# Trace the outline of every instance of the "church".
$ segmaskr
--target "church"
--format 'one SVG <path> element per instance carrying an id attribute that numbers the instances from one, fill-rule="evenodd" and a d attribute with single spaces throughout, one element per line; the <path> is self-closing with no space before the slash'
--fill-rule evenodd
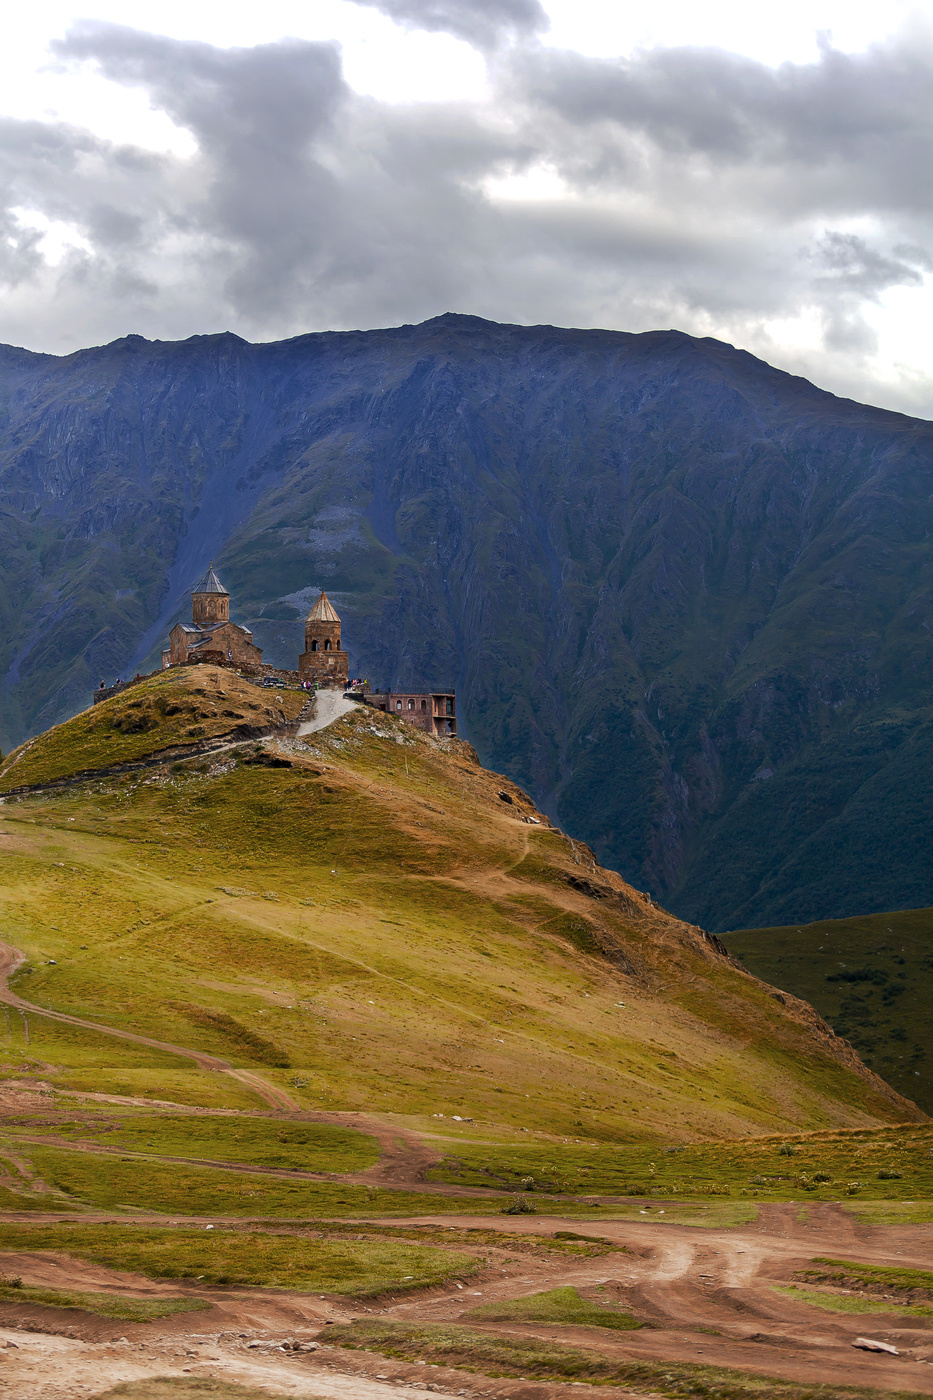
<path id="1" fill-rule="evenodd" d="M 305 651 L 299 656 L 298 667 L 299 679 L 325 687 L 347 688 L 349 676 L 348 655 L 341 645 L 341 622 L 339 616 L 323 590 L 309 613 L 305 623 Z"/>
<path id="2" fill-rule="evenodd" d="M 229 615 L 230 595 L 217 576 L 211 562 L 206 573 L 192 591 L 192 623 L 178 623 L 170 630 L 168 647 L 162 651 L 162 668 L 196 662 L 230 664 L 237 666 L 262 667 L 262 650 L 253 643 L 251 631 L 232 622 Z"/>
<path id="3" fill-rule="evenodd" d="M 162 668 L 201 662 L 235 668 L 248 675 L 266 677 L 266 683 L 300 684 L 306 687 L 349 690 L 353 699 L 400 718 L 436 737 L 456 737 L 457 725 L 454 692 L 420 693 L 371 690 L 368 682 L 355 682 L 350 689 L 348 653 L 342 648 L 341 619 L 323 589 L 305 620 L 305 648 L 298 658 L 298 672 L 262 664 L 262 650 L 254 644 L 252 631 L 229 620 L 230 596 L 211 565 L 192 593 L 192 623 L 177 623 L 169 633 L 169 646 L 162 651 Z M 102 688 L 94 695 L 95 703 L 125 686 L 119 681 L 116 687 Z"/>

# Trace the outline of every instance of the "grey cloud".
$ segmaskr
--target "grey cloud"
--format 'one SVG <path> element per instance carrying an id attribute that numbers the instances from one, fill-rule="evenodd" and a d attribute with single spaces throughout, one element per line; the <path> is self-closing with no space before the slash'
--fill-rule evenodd
<path id="1" fill-rule="evenodd" d="M 60 61 L 93 63 L 115 82 L 136 85 L 197 140 L 192 157 L 156 156 L 53 124 L 0 122 L 0 273 L 17 292 L 0 304 L 0 337 L 57 349 L 134 330 L 171 337 L 228 327 L 248 336 L 281 336 L 315 328 L 399 323 L 455 308 L 504 320 L 614 325 L 635 330 L 669 325 L 724 337 L 769 355 L 767 321 L 813 311 L 823 326 L 827 356 L 801 367 L 841 391 L 870 382 L 871 337 L 862 311 L 892 285 L 915 285 L 929 268 L 933 234 L 927 173 L 930 124 L 922 108 L 931 87 L 933 56 L 921 43 L 876 50 L 855 60 L 826 52 L 818 63 L 771 71 L 748 60 L 706 51 L 654 52 L 617 64 L 544 50 L 535 42 L 499 53 L 490 71 L 498 90 L 491 105 L 446 103 L 387 106 L 348 90 L 334 45 L 293 41 L 231 51 L 162 38 L 111 25 L 83 24 L 56 47 Z M 45 266 L 35 234 L 18 225 L 10 210 L 24 204 L 75 226 L 91 247 L 67 255 L 58 269 Z M 488 181 L 542 167 L 559 172 L 575 194 L 572 199 L 506 199 L 489 194 Z"/>
<path id="2" fill-rule="evenodd" d="M 921 249 L 919 258 L 909 249 L 900 248 L 900 256 L 886 256 L 858 236 L 830 231 L 825 234 L 811 254 L 818 270 L 813 291 L 823 303 L 824 337 L 828 348 L 851 353 L 871 354 L 877 346 L 877 336 L 865 320 L 863 309 L 867 304 L 878 301 L 881 293 L 890 287 L 902 285 L 922 286 L 923 277 L 917 266 L 924 266 L 924 256 Z"/>
<path id="3" fill-rule="evenodd" d="M 246 261 L 232 273 L 231 292 L 243 305 L 280 305 L 291 271 L 320 251 L 322 219 L 335 216 L 338 199 L 336 182 L 316 156 L 315 143 L 329 127 L 346 94 L 337 47 L 329 43 L 285 42 L 246 49 L 220 50 L 205 44 L 176 41 L 108 24 L 83 23 L 53 47 L 60 58 L 93 59 L 107 77 L 146 88 L 154 104 L 194 134 L 200 148 L 205 177 L 200 209 L 195 201 L 189 211 L 206 231 L 237 241 L 247 252 Z"/>
<path id="4" fill-rule="evenodd" d="M 393 20 L 412 28 L 449 33 L 482 49 L 494 47 L 505 38 L 532 33 L 546 29 L 549 23 L 546 13 L 538 0 L 354 0 L 354 2 L 379 10 Z"/>
<path id="5" fill-rule="evenodd" d="M 627 61 L 597 60 L 580 55 L 542 50 L 528 51 L 515 66 L 524 97 L 537 108 L 576 129 L 585 129 L 591 156 L 616 146 L 621 136 L 645 138 L 670 158 L 704 156 L 722 166 L 752 163 L 781 168 L 809 193 L 808 171 L 819 170 L 822 198 L 871 200 L 901 207 L 929 209 L 933 191 L 921 174 L 933 161 L 933 41 L 918 39 L 876 46 L 864 54 L 848 55 L 825 49 L 816 63 L 775 68 L 718 50 L 670 49 L 652 51 Z"/>
<path id="6" fill-rule="evenodd" d="M 825 280 L 856 294 L 862 299 L 875 299 L 881 291 L 895 285 L 922 285 L 923 279 L 917 267 L 901 258 L 890 258 L 871 248 L 861 237 L 829 231 L 822 239 L 816 254 L 818 262 L 826 269 Z"/>

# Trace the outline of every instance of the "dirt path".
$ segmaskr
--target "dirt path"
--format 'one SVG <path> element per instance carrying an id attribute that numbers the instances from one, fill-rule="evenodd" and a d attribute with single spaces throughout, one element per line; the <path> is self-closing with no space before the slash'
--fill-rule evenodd
<path id="1" fill-rule="evenodd" d="M 319 731 L 331 725 L 358 707 L 356 702 L 345 697 L 341 690 L 324 689 L 315 693 L 316 704 L 314 716 L 305 722 L 301 723 L 297 730 L 297 737 L 302 737 Z"/>
<path id="2" fill-rule="evenodd" d="M 206 1053 L 178 1046 L 124 1030 L 109 1027 L 71 1015 L 50 1010 L 25 1001 L 8 988 L 8 978 L 25 960 L 24 955 L 9 945 L 0 942 L 0 1002 L 24 1012 L 128 1041 L 192 1060 L 203 1070 L 223 1073 L 243 1084 L 272 1107 L 292 1111 L 299 1111 L 300 1107 L 291 1096 L 252 1071 L 236 1069 L 223 1059 Z"/>

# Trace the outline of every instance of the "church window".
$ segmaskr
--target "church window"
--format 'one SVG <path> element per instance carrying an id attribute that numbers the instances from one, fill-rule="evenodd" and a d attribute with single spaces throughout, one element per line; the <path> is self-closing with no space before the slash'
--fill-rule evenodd
<path id="1" fill-rule="evenodd" d="M 402 707 L 402 703 L 400 699 L 396 704 L 397 711 L 401 711 Z"/>
<path id="2" fill-rule="evenodd" d="M 324 649 L 328 652 L 331 648 L 331 643 L 330 639 L 326 639 L 324 645 Z"/>
<path id="3" fill-rule="evenodd" d="M 424 711 L 426 710 L 426 701 L 422 699 L 421 704 L 421 710 Z"/>
<path id="4" fill-rule="evenodd" d="M 318 648 L 317 640 L 312 640 L 311 646 L 311 650 L 315 652 Z"/>
<path id="5" fill-rule="evenodd" d="M 410 699 L 409 698 L 408 705 L 409 710 L 413 710 L 415 708 L 415 704 L 414 700 Z"/>

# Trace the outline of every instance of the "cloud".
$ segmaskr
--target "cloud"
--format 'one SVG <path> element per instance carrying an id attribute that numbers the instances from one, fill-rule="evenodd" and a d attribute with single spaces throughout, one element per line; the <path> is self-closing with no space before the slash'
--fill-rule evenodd
<path id="1" fill-rule="evenodd" d="M 359 4 L 377 9 L 393 20 L 408 27 L 450 34 L 482 49 L 493 48 L 505 39 L 531 34 L 546 29 L 549 23 L 546 13 L 538 0 L 353 0 Z"/>
<path id="2" fill-rule="evenodd" d="M 933 245 L 930 183 L 933 45 L 920 36 L 851 57 L 826 49 L 815 63 L 770 69 L 749 59 L 710 50 L 656 50 L 615 62 L 547 49 L 534 40 L 537 7 L 522 0 L 495 4 L 384 0 L 408 23 L 478 26 L 475 36 L 523 32 L 527 40 L 499 50 L 490 66 L 489 102 L 389 105 L 359 96 L 346 86 L 336 45 L 295 40 L 234 50 L 165 38 L 110 24 L 83 23 L 55 47 L 62 64 L 91 64 L 115 83 L 134 85 L 195 140 L 193 155 L 156 155 L 54 123 L 0 121 L 0 338 L 59 350 L 132 331 L 165 338 L 227 328 L 256 339 L 313 329 L 416 321 L 452 308 L 503 320 L 647 329 L 667 325 L 733 340 L 845 392 L 933 410 L 931 387 L 915 377 L 901 392 L 878 360 L 873 318 L 893 287 L 920 289 Z M 66 249 L 55 266 L 43 253 L 42 220 L 56 222 Z M 810 326 L 807 352 L 780 343 L 775 326 Z"/>

